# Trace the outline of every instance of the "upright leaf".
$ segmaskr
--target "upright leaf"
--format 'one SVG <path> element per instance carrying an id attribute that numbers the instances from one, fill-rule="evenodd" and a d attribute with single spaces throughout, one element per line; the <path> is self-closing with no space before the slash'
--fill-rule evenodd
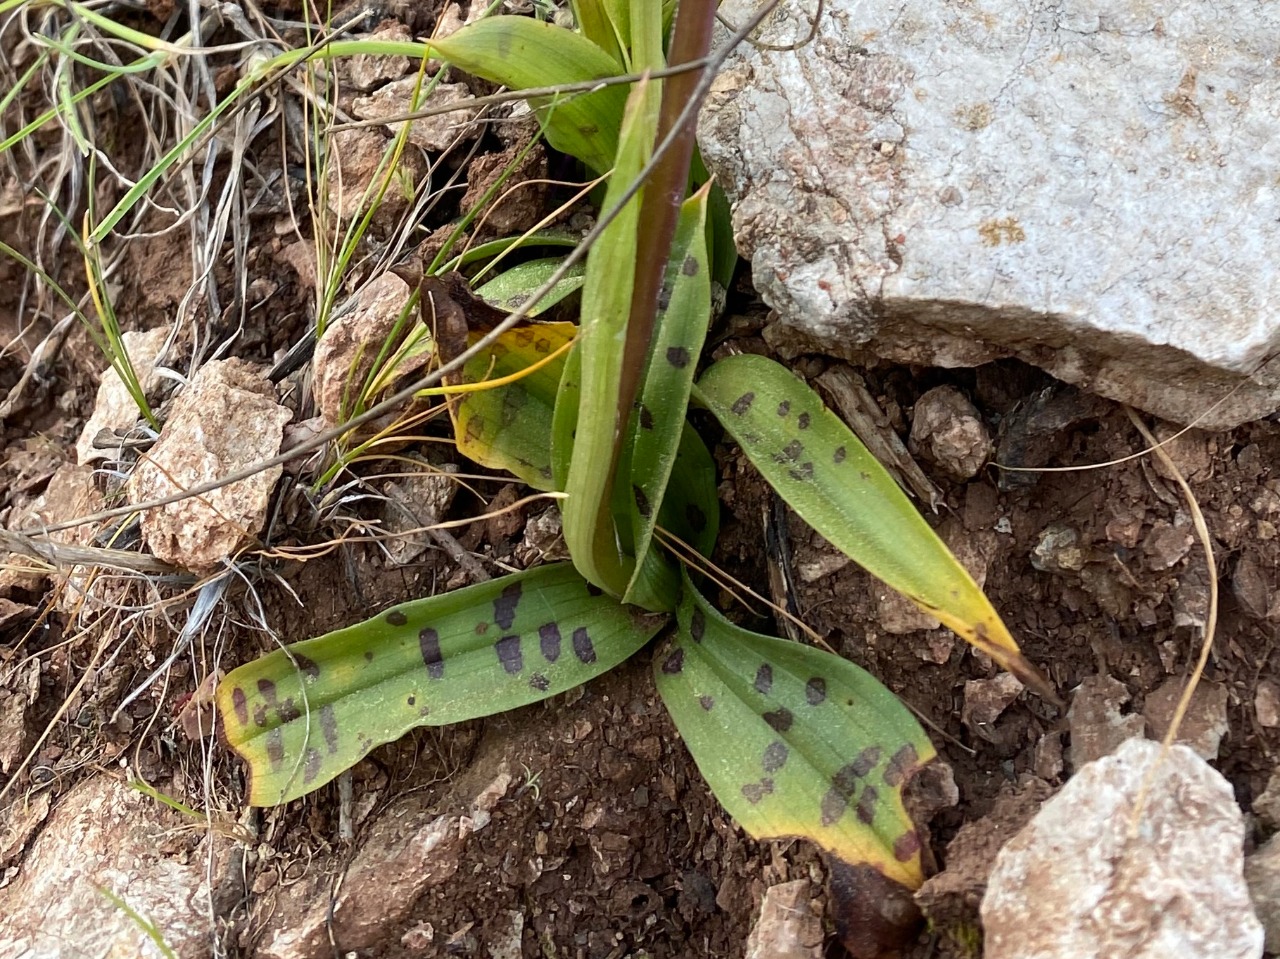
<path id="1" fill-rule="evenodd" d="M 564 535 L 575 565 L 587 580 L 616 596 L 622 596 L 632 572 L 626 558 L 621 556 L 610 508 L 620 431 L 627 424 L 618 422 L 617 401 L 623 361 L 623 348 L 636 266 L 636 243 L 642 190 L 627 201 L 590 250 L 582 296 L 580 341 L 580 399 L 573 450 L 565 487 L 568 498 L 564 508 Z M 608 212 L 618 206 L 648 161 L 658 105 L 653 86 L 641 81 L 629 99 L 616 162 L 609 183 L 603 208 Z"/>
<path id="2" fill-rule="evenodd" d="M 217 688 L 217 708 L 225 739 L 249 765 L 249 802 L 255 806 L 286 802 L 323 785 L 375 748 L 420 725 L 442 725 L 502 712 L 561 693 L 621 663 L 646 643 L 667 619 L 622 606 L 587 585 L 568 563 L 542 567 L 438 596 L 396 606 L 367 621 L 277 651 L 232 671 Z"/>
<path id="3" fill-rule="evenodd" d="M 706 335 L 710 306 L 710 285 L 705 236 L 707 188 L 685 201 L 676 229 L 660 294 L 652 348 L 631 422 L 632 441 L 627 511 L 637 565 L 623 600 L 635 601 L 631 591 L 636 588 L 681 440 L 691 387 Z"/>
<path id="4" fill-rule="evenodd" d="M 1052 699 L 1053 691 L 1026 659 L 986 597 L 878 462 L 812 389 L 779 364 L 758 355 L 730 355 L 709 368 L 698 382 L 694 395 L 711 409 L 763 476 L 801 517 L 850 558 Z"/>
<path id="5" fill-rule="evenodd" d="M 840 657 L 806 646 L 749 632 L 729 623 L 700 596 L 686 576 L 676 638 L 657 653 L 654 663 L 658 689 L 696 763 L 719 800 L 749 834 L 758 838 L 806 837 L 847 865 L 869 864 L 890 880 L 914 889 L 923 881 L 919 837 L 902 803 L 902 785 L 916 769 L 936 753 L 908 709 L 870 674 Z"/>

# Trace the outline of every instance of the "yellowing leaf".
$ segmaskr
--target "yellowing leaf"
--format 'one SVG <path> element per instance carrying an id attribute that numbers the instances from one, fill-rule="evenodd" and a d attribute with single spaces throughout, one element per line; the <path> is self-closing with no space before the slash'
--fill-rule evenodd
<path id="1" fill-rule="evenodd" d="M 936 752 L 907 708 L 870 674 L 840 657 L 800 644 L 751 633 L 729 623 L 701 597 L 687 577 L 676 639 L 657 652 L 653 666 L 660 694 L 705 779 L 723 805 L 749 834 L 759 839 L 804 836 L 848 865 L 869 864 L 892 881 L 914 889 L 922 882 L 921 843 L 902 801 L 902 783 Z"/>
<path id="2" fill-rule="evenodd" d="M 546 491 L 554 488 L 549 440 L 556 393 L 564 364 L 563 356 L 504 385 L 460 395 L 452 407 L 458 451 L 475 461 L 492 468 L 508 470 L 534 488 Z M 502 334 L 492 346 L 466 363 L 463 374 L 465 382 L 479 383 L 516 374 L 549 357 L 573 338 L 577 328 L 571 323 L 546 323 L 521 326 Z M 469 334 L 470 344 L 479 339 L 479 331 Z"/>
<path id="3" fill-rule="evenodd" d="M 878 462 L 812 389 L 783 367 L 764 357 L 746 354 L 727 357 L 711 366 L 698 382 L 694 395 L 712 411 L 765 478 L 803 519 L 863 568 L 908 598 L 1031 685 L 1055 700 L 1051 687 L 1026 660 L 990 602 Z"/>

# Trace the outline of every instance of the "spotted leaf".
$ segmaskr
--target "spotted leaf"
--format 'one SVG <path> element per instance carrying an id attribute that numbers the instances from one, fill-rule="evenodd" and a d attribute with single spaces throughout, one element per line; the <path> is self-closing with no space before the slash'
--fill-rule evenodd
<path id="1" fill-rule="evenodd" d="M 525 305 L 531 296 L 560 268 L 562 261 L 560 257 L 547 257 L 527 261 L 505 271 L 477 289 L 476 293 L 494 306 L 505 311 L 513 311 Z M 527 316 L 533 317 L 543 313 L 581 288 L 585 267 L 581 264 L 574 264 L 567 272 L 539 302 L 527 311 Z"/>
<path id="2" fill-rule="evenodd" d="M 711 410 L 764 477 L 802 518 L 858 564 L 1042 692 L 1053 698 L 1052 690 L 1020 652 L 1018 646 L 984 594 L 878 462 L 812 389 L 778 363 L 761 356 L 742 354 L 719 360 L 702 375 L 694 394 Z"/>
<path id="3" fill-rule="evenodd" d="M 695 369 L 705 339 L 710 308 L 710 281 L 705 232 L 707 200 L 711 189 L 707 186 L 683 203 L 659 295 L 649 359 L 631 418 L 631 450 L 627 464 L 629 479 L 623 490 L 631 551 L 638 561 L 623 601 L 633 601 L 645 569 L 643 561 L 649 550 L 681 440 Z M 687 537 L 683 515 L 672 517 L 680 524 L 671 531 Z"/>
<path id="4" fill-rule="evenodd" d="M 892 881 L 915 889 L 923 880 L 919 839 L 902 803 L 902 784 L 936 752 L 908 709 L 870 674 L 844 659 L 812 647 L 748 632 L 729 623 L 699 595 L 686 576 L 676 637 L 658 651 L 654 664 L 658 689 L 696 763 L 719 800 L 749 834 L 757 838 L 805 837 L 845 864 L 868 864 Z"/>
<path id="5" fill-rule="evenodd" d="M 561 693 L 623 662 L 649 640 L 667 619 L 623 606 L 586 584 L 568 563 L 539 568 L 445 594 L 396 606 L 362 623 L 286 647 L 230 672 L 217 688 L 217 709 L 225 739 L 248 764 L 250 804 L 271 805 L 294 799 L 328 782 L 378 745 L 396 739 L 415 726 L 449 724 L 505 711 Z"/>
<path id="6" fill-rule="evenodd" d="M 451 406 L 459 452 L 484 465 L 509 471 L 540 491 L 554 489 L 549 442 L 556 393 L 564 366 L 563 355 L 503 386 L 462 394 Z M 474 357 L 464 366 L 463 381 L 476 383 L 517 374 L 549 356 L 574 337 L 576 327 L 569 323 L 543 323 L 523 325 L 503 334 L 490 348 Z M 480 338 L 480 332 L 469 333 L 471 343 Z"/>
<path id="7" fill-rule="evenodd" d="M 622 124 L 616 159 L 602 208 L 619 210 L 589 251 L 582 297 L 582 320 L 577 349 L 580 356 L 580 392 L 572 455 L 567 469 L 563 515 L 564 537 L 574 563 L 585 578 L 614 596 L 623 596 L 634 569 L 634 560 L 619 551 L 619 533 L 613 520 L 613 493 L 621 445 L 618 439 L 626 424 L 619 422 L 618 407 L 624 364 L 624 349 L 635 281 L 637 243 L 642 195 L 626 196 L 648 161 L 658 117 L 660 89 L 652 82 L 640 81 L 631 92 Z"/>

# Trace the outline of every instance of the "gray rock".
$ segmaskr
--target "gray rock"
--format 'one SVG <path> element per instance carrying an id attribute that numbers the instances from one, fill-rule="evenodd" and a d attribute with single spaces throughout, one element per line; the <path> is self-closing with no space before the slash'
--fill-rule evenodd
<path id="1" fill-rule="evenodd" d="M 1267 951 L 1273 953 L 1280 952 L 1280 836 L 1275 836 L 1245 860 L 1244 871 L 1251 899 L 1265 932 L 1265 943 Z"/>
<path id="2" fill-rule="evenodd" d="M 240 898 L 237 845 L 213 831 L 191 831 L 191 822 L 109 775 L 101 775 L 80 784 L 62 797 L 39 835 L 31 844 L 14 881 L 0 890 L 0 955 L 37 959 L 61 959 L 68 956 L 152 957 L 161 955 L 137 921 L 103 892 L 109 892 L 157 927 L 167 946 L 181 959 L 196 959 L 222 953 L 214 944 L 222 924 L 219 917 Z"/>
<path id="3" fill-rule="evenodd" d="M 818 348 L 855 361 L 869 353 L 909 362 L 961 367 L 1015 355 L 1067 381 L 1171 419 L 1222 429 L 1270 412 L 1280 405 L 1280 365 L 1263 366 L 1280 345 L 1270 308 L 1280 293 L 1278 198 L 1273 174 L 1280 162 L 1280 77 L 1272 65 L 1280 35 L 1280 7 L 1256 0 L 1211 4 L 1180 0 L 1157 6 L 1120 0 L 1069 0 L 1048 6 L 995 0 L 974 4 L 829 0 L 814 41 L 785 52 L 743 44 L 717 79 L 698 127 L 703 156 L 730 194 L 738 247 L 752 262 L 755 284 L 791 333 L 792 349 Z M 758 39 L 776 45 L 802 40 L 809 30 L 806 4 L 785 4 L 765 22 Z M 735 23 L 744 21 L 757 0 L 731 0 L 721 10 Z"/>
<path id="4" fill-rule="evenodd" d="M 513 778 L 504 768 L 476 795 L 465 814 L 436 814 L 419 795 L 409 794 L 392 804 L 373 821 L 346 870 L 341 888 L 330 903 L 331 876 L 317 872 L 282 890 L 264 921 L 262 935 L 255 954 L 263 959 L 319 959 L 332 956 L 331 934 L 349 950 L 368 950 L 385 938 L 389 930 L 403 920 L 423 893 L 450 880 L 461 867 L 469 836 L 490 824 L 492 811 L 508 791 Z M 428 947 L 438 933 L 432 926 L 416 926 L 406 948 Z M 504 931 L 508 939 L 516 921 L 510 914 Z"/>
<path id="5" fill-rule="evenodd" d="M 441 109 L 449 112 L 409 120 L 408 141 L 424 149 L 436 152 L 448 150 L 452 145 L 474 139 L 481 130 L 474 122 L 479 110 L 467 105 L 475 99 L 465 84 L 439 84 L 434 87 L 419 84 L 417 77 L 411 76 L 394 81 L 364 97 L 355 99 L 352 110 L 357 116 L 366 120 L 387 119 L 414 111 Z M 405 121 L 391 121 L 387 125 L 394 135 Z M 420 90 L 420 97 L 415 108 L 413 99 L 415 90 Z"/>
<path id="6" fill-rule="evenodd" d="M 312 391 L 316 406 L 327 428 L 344 423 L 351 417 L 361 390 L 367 382 L 384 344 L 389 341 L 412 294 L 409 285 L 398 276 L 388 272 L 372 278 L 353 294 L 347 308 L 327 326 L 317 345 L 313 362 Z M 424 355 L 412 362 L 402 361 L 403 368 L 389 379 L 393 382 L 406 372 L 413 372 L 426 364 L 428 357 Z"/>
<path id="7" fill-rule="evenodd" d="M 1200 959 L 1257 959 L 1262 955 L 1263 931 L 1250 901 L 1243 874 L 1244 823 L 1229 783 L 1191 750 L 1175 744 L 1162 758 L 1159 743 L 1130 739 L 1113 755 L 1086 766 L 999 852 L 980 908 L 985 934 L 984 959 L 1150 959 L 1184 956 Z M 1131 819 L 1140 796 L 1143 804 L 1136 830 L 1131 832 Z"/>

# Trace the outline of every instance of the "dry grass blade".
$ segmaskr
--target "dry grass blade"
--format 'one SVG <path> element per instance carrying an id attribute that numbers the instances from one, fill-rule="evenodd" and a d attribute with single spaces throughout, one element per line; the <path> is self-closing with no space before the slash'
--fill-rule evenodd
<path id="1" fill-rule="evenodd" d="M 111 568 L 149 574 L 172 574 L 182 572 L 152 556 L 127 550 L 70 545 L 57 543 L 41 537 L 36 537 L 0 528 L 0 549 L 45 561 L 56 566 L 79 565 Z"/>
<path id="2" fill-rule="evenodd" d="M 1191 488 L 1175 464 L 1135 412 L 1126 406 L 1126 411 L 1130 419 L 1178 485 L 1188 505 L 1196 532 L 1205 554 L 1209 587 L 1209 601 L 1202 642 L 1199 656 L 1178 701 L 1162 744 L 1160 759 L 1151 765 L 1145 776 L 1136 800 L 1129 824 L 1129 837 L 1136 839 L 1147 793 L 1164 757 L 1175 740 L 1181 723 L 1187 711 L 1192 696 L 1202 676 L 1212 649 L 1217 623 L 1219 595 L 1217 571 L 1211 536 L 1203 514 Z"/>

